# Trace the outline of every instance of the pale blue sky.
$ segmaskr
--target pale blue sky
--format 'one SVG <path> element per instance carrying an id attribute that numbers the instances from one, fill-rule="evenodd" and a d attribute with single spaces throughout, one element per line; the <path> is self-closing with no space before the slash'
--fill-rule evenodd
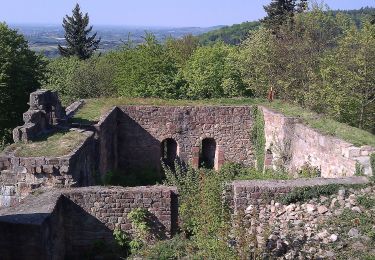
<path id="1" fill-rule="evenodd" d="M 8 23 L 39 24 L 60 24 L 64 15 L 70 13 L 76 2 L 80 4 L 84 12 L 88 12 L 90 16 L 92 24 L 99 25 L 128 25 L 151 26 L 199 26 L 228 25 L 250 20 L 256 20 L 262 18 L 264 15 L 263 5 L 268 4 L 271 0 L 131 0 L 31 0 L 0 0 L 0 21 L 4 21 Z M 354 9 L 367 6 L 375 7 L 375 0 L 325 0 L 331 9 Z"/>

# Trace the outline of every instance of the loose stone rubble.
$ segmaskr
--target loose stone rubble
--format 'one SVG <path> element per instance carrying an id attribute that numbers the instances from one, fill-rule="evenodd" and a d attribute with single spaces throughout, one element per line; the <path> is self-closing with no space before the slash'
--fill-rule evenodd
<path id="1" fill-rule="evenodd" d="M 270 204 L 258 206 L 251 205 L 245 210 L 242 225 L 246 225 L 248 239 L 254 238 L 250 244 L 255 245 L 263 252 L 263 256 L 268 259 L 362 259 L 367 255 L 375 256 L 375 186 L 357 190 L 351 189 L 342 189 L 336 194 L 328 197 L 322 196 L 303 203 L 299 202 L 287 205 L 283 205 L 272 200 Z M 374 202 L 366 207 L 358 202 L 358 198 L 368 198 Z"/>

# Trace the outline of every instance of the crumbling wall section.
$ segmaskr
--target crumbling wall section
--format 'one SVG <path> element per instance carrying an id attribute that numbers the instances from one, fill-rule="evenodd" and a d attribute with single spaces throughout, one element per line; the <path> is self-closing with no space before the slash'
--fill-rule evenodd
<path id="1" fill-rule="evenodd" d="M 96 144 L 93 136 L 93 132 L 87 131 L 82 131 L 87 137 L 85 141 L 68 155 L 60 157 L 19 157 L 9 154 L 0 159 L 0 166 L 3 165 L 0 175 L 0 207 L 7 207 L 17 204 L 20 200 L 28 195 L 34 190 L 42 187 L 47 188 L 79 187 L 93 185 L 95 184 L 95 174 L 97 167 Z"/>
<path id="2" fill-rule="evenodd" d="M 226 186 L 223 196 L 224 200 L 232 211 L 232 213 L 236 213 L 244 211 L 250 207 L 260 205 L 264 205 L 268 203 L 272 200 L 279 202 L 283 195 L 287 194 L 298 188 L 306 188 L 319 187 L 331 185 L 343 185 L 347 186 L 354 185 L 364 185 L 369 183 L 369 180 L 365 177 L 347 177 L 345 178 L 327 178 L 299 179 L 281 181 L 271 180 L 238 181 L 234 181 Z"/>
<path id="3" fill-rule="evenodd" d="M 18 127 L 13 130 L 13 138 L 15 142 L 26 142 L 35 139 L 41 135 L 52 131 L 54 127 L 62 125 L 66 122 L 66 118 L 65 109 L 63 108 L 56 92 L 53 92 L 49 90 L 39 90 L 30 94 L 30 99 L 29 103 L 30 107 L 28 111 L 23 114 L 24 125 Z"/>
<path id="4" fill-rule="evenodd" d="M 273 168 L 277 168 L 281 166 L 292 172 L 297 172 L 303 167 L 308 165 L 315 168 L 320 171 L 322 177 L 331 178 L 353 176 L 360 168 L 360 172 L 366 175 L 372 175 L 372 171 L 370 163 L 370 154 L 375 152 L 375 148 L 367 146 L 355 147 L 354 145 L 332 136 L 325 135 L 316 130 L 309 127 L 300 122 L 299 118 L 288 117 L 282 114 L 267 108 L 262 107 L 265 122 L 266 152 L 272 152 L 272 160 L 266 166 Z"/>

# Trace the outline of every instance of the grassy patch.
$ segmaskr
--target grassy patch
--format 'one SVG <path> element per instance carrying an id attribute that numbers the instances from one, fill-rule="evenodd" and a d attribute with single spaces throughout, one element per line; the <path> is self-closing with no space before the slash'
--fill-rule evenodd
<path id="1" fill-rule="evenodd" d="M 78 111 L 74 117 L 74 121 L 79 122 L 95 122 L 99 120 L 101 115 L 102 115 L 114 106 L 139 105 L 168 106 L 195 106 L 218 105 L 252 105 L 262 103 L 263 101 L 259 99 L 246 98 L 220 99 L 194 100 L 176 100 L 170 99 L 168 100 L 152 98 L 127 98 L 122 97 L 118 98 L 109 98 L 91 99 L 87 100 L 86 104 Z"/>
<path id="2" fill-rule="evenodd" d="M 192 105 L 196 106 L 213 105 L 231 106 L 236 105 L 261 105 L 269 107 L 286 115 L 301 118 L 303 122 L 311 127 L 316 129 L 325 134 L 335 136 L 358 146 L 365 145 L 375 146 L 375 136 L 368 132 L 336 121 L 295 105 L 283 102 L 278 100 L 271 103 L 269 103 L 262 99 L 244 98 L 228 98 L 218 99 L 196 100 L 167 100 L 151 98 L 146 99 L 138 98 L 103 98 L 99 99 L 89 99 L 85 105 L 79 110 L 73 119 L 74 122 L 87 123 L 97 122 L 103 114 L 113 107 L 123 105 L 144 105 L 167 106 L 187 106 Z"/>
<path id="3" fill-rule="evenodd" d="M 15 151 L 15 155 L 21 157 L 40 157 L 44 156 L 53 157 L 68 155 L 72 151 L 88 137 L 83 134 L 76 131 L 70 131 L 68 132 L 59 132 L 52 135 L 43 137 L 36 141 L 28 143 L 19 143 L 13 144 L 6 150 L 11 151 Z"/>
<path id="4" fill-rule="evenodd" d="M 315 113 L 306 109 L 304 109 L 298 106 L 279 101 L 275 101 L 275 102 L 265 105 L 280 112 L 288 116 L 297 117 L 302 119 L 303 123 L 311 127 L 320 131 L 321 133 L 334 136 L 349 142 L 357 146 L 368 145 L 375 146 L 375 136 L 367 131 L 352 127 L 346 124 L 340 123 L 334 120 L 324 116 Z"/>

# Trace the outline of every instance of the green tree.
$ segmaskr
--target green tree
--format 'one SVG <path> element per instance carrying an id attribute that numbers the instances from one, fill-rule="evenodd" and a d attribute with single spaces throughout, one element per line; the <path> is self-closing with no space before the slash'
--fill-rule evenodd
<path id="1" fill-rule="evenodd" d="M 0 23 L 0 110 L 0 144 L 3 136 L 10 131 L 6 129 L 10 129 L 22 123 L 22 113 L 26 111 L 28 106 L 27 104 L 30 93 L 34 91 L 40 87 L 43 76 L 45 65 L 45 63 L 40 56 L 38 56 L 28 48 L 28 44 L 24 37 L 15 30 L 10 29 L 5 23 Z M 9 140 L 11 136 L 7 135 L 7 140 Z"/>
<path id="2" fill-rule="evenodd" d="M 275 33 L 277 33 L 280 27 L 280 26 L 284 25 L 288 22 L 294 23 L 293 20 L 295 13 L 301 12 L 307 9 L 307 0 L 272 0 L 270 4 L 264 7 L 265 11 L 266 11 L 267 15 L 262 21 L 268 29 L 271 29 Z"/>
<path id="3" fill-rule="evenodd" d="M 72 12 L 74 14 L 71 16 L 66 16 L 63 20 L 63 27 L 65 31 L 65 37 L 67 46 L 65 47 L 58 45 L 58 48 L 61 55 L 65 57 L 73 56 L 77 56 L 78 58 L 83 60 L 91 57 L 95 50 L 99 49 L 100 38 L 96 40 L 97 32 L 90 36 L 89 35 L 93 28 L 92 26 L 88 27 L 89 25 L 89 17 L 87 13 L 83 16 L 83 14 L 80 10 L 80 7 L 77 3 Z"/>
<path id="4" fill-rule="evenodd" d="M 223 43 L 216 43 L 215 45 L 198 48 L 191 57 L 183 71 L 184 78 L 187 83 L 184 89 L 184 93 L 187 97 L 195 99 L 204 98 L 212 98 L 227 97 L 240 96 L 244 94 L 244 85 L 242 81 L 240 72 L 236 67 L 234 61 L 235 54 L 237 50 L 236 47 L 232 47 L 228 46 Z"/>
<path id="5" fill-rule="evenodd" d="M 199 46 L 199 42 L 198 38 L 193 36 L 194 35 L 189 34 L 180 39 L 168 38 L 165 43 L 168 53 L 171 57 L 177 64 L 180 68 L 184 67 L 186 63 L 190 58 L 193 53 Z"/>
<path id="6" fill-rule="evenodd" d="M 99 56 L 94 56 L 89 59 L 82 61 L 75 57 L 62 57 L 51 61 L 47 68 L 48 68 L 48 78 L 45 83 L 46 88 L 58 91 L 59 95 L 62 100 L 64 105 L 68 105 L 77 100 L 85 98 L 94 98 L 114 96 L 117 95 L 117 91 L 114 85 L 114 76 L 115 66 L 114 61 L 117 56 L 112 53 Z"/>
<path id="7" fill-rule="evenodd" d="M 176 80 L 177 78 L 178 67 L 176 63 L 169 54 L 165 46 L 161 44 L 156 40 L 155 36 L 151 34 L 147 34 L 144 43 L 134 47 L 127 45 L 122 50 L 117 53 L 116 66 L 115 84 L 121 96 L 136 97 L 150 97 L 173 98 L 178 97 L 179 93 L 178 85 Z"/>
<path id="8" fill-rule="evenodd" d="M 346 31 L 344 37 L 339 41 L 338 48 L 326 55 L 323 59 L 321 69 L 321 73 L 323 81 L 322 88 L 325 94 L 323 98 L 325 105 L 329 108 L 328 112 L 338 120 L 360 128 L 366 129 L 374 133 L 375 131 L 375 90 L 374 86 L 375 78 L 375 27 L 371 25 L 370 21 L 366 21 L 360 30 L 354 25 Z"/>

